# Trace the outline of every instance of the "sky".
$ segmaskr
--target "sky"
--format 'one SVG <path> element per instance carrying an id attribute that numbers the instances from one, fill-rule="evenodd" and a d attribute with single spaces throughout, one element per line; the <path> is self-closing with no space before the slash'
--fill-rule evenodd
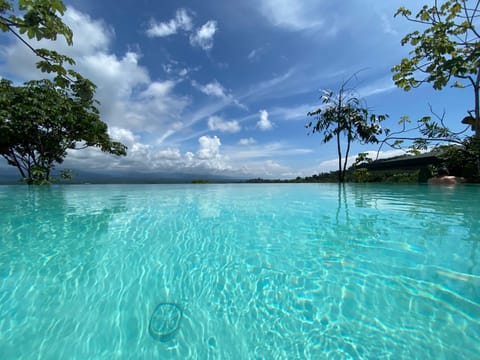
<path id="1" fill-rule="evenodd" d="M 397 7 L 404 6 L 416 12 L 420 6 L 419 1 L 242 0 L 163 1 L 147 0 L 72 0 L 65 2 L 67 9 L 63 20 L 74 30 L 73 46 L 68 47 L 62 39 L 31 44 L 56 50 L 75 58 L 75 70 L 96 83 L 101 117 L 108 125 L 110 137 L 128 146 L 127 157 L 115 157 L 93 148 L 69 151 L 63 166 L 78 170 L 124 174 L 200 174 L 238 178 L 292 178 L 336 170 L 337 162 L 336 145 L 332 142 L 323 144 L 320 134 L 309 134 L 304 124 L 312 120 L 306 113 L 319 108 L 321 89 L 337 90 L 344 81 L 358 73 L 352 84 L 373 113 L 390 115 L 384 126 L 396 130 L 401 116 L 408 116 L 414 120 L 430 114 L 430 105 L 438 115 L 444 113 L 448 124 L 455 130 L 473 102 L 468 89 L 447 88 L 439 93 L 426 84 L 409 92 L 396 88 L 392 80 L 391 68 L 407 56 L 411 48 L 400 43 L 405 34 L 418 29 L 418 25 L 394 16 Z M 20 84 L 25 81 L 45 77 L 35 69 L 35 56 L 10 34 L 0 33 L 0 76 Z M 353 160 L 357 153 L 369 151 L 376 154 L 379 146 L 354 144 L 351 151 Z M 383 148 L 380 157 L 399 155 L 398 151 Z M 8 167 L 2 158 L 0 162 L 0 175 Z"/>

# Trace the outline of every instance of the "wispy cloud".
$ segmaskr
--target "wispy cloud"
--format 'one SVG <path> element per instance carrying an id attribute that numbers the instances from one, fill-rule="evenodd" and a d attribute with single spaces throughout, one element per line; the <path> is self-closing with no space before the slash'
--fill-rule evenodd
<path id="1" fill-rule="evenodd" d="M 273 25 L 291 30 L 303 30 L 324 26 L 324 20 L 320 17 L 323 12 L 321 11 L 321 6 L 324 2 L 316 0 L 304 0 L 300 1 L 296 0 L 260 0 L 260 4 L 259 8 L 261 12 Z"/>
<path id="2" fill-rule="evenodd" d="M 303 119 L 308 120 L 307 113 L 317 108 L 318 108 L 319 104 L 315 104 L 304 104 L 296 105 L 289 107 L 275 107 L 270 110 L 269 114 L 277 119 L 282 120 L 296 120 Z"/>
<path id="3" fill-rule="evenodd" d="M 284 142 L 270 142 L 266 143 L 262 143 L 248 144 L 251 146 L 245 147 L 242 143 L 242 147 L 236 146 L 226 146 L 226 152 L 229 158 L 236 161 L 245 161 L 260 158 L 275 158 L 287 156 L 292 156 L 313 153 L 312 149 L 297 147 L 291 145 Z"/>
<path id="4" fill-rule="evenodd" d="M 261 47 L 259 47 L 252 50 L 250 52 L 247 56 L 247 59 L 251 62 L 258 61 L 263 53 L 265 52 L 265 47 L 263 46 Z"/>
<path id="5" fill-rule="evenodd" d="M 362 97 L 365 98 L 369 96 L 377 95 L 383 93 L 393 91 L 396 87 L 393 81 L 390 76 L 388 76 L 376 80 L 369 84 L 365 85 L 361 87 L 357 90 L 358 94 Z"/>
<path id="6" fill-rule="evenodd" d="M 149 27 L 146 31 L 146 35 L 150 37 L 165 37 L 177 34 L 180 30 L 190 34 L 189 38 L 191 46 L 199 47 L 204 50 L 209 50 L 213 47 L 214 41 L 214 36 L 218 30 L 217 21 L 213 20 L 208 21 L 200 27 L 194 30 L 193 18 L 194 12 L 181 8 L 176 11 L 175 17 L 167 21 L 159 22 L 152 20 Z"/>
<path id="7" fill-rule="evenodd" d="M 270 96 L 274 97 L 276 93 L 288 87 L 288 83 L 287 80 L 291 79 L 296 72 L 296 68 L 291 68 L 282 74 L 274 76 L 274 77 L 260 82 L 251 87 L 250 89 L 240 96 L 240 100 L 247 99 L 256 98 L 266 96 Z"/>
<path id="8" fill-rule="evenodd" d="M 204 85 L 202 85 L 195 81 L 192 81 L 192 86 L 199 90 L 203 93 L 210 96 L 214 96 L 222 98 L 227 98 L 227 95 L 226 90 L 217 80 L 213 80 L 213 81 Z"/>
<path id="9" fill-rule="evenodd" d="M 251 137 L 247 138 L 243 138 L 239 140 L 239 145 L 245 145 L 243 146 L 255 144 L 256 142 L 257 141 L 253 138 Z"/>
<path id="10" fill-rule="evenodd" d="M 384 32 L 391 35 L 397 36 L 400 34 L 399 33 L 394 27 L 392 21 L 393 16 L 388 17 L 386 14 L 383 13 L 379 15 Z"/>
<path id="11" fill-rule="evenodd" d="M 209 96 L 217 97 L 228 101 L 227 105 L 228 104 L 232 103 L 242 109 L 247 110 L 248 108 L 237 99 L 221 84 L 217 80 L 213 80 L 213 81 L 204 85 L 200 84 L 194 80 L 192 82 L 192 86 L 200 91 L 205 94 Z"/>
<path id="12" fill-rule="evenodd" d="M 174 18 L 166 22 L 155 22 L 153 19 L 149 27 L 145 33 L 150 37 L 164 37 L 176 34 L 180 30 L 188 31 L 192 30 L 193 26 L 193 21 L 191 16 L 191 12 L 182 8 L 178 9 Z"/>
<path id="13" fill-rule="evenodd" d="M 197 29 L 195 33 L 190 36 L 190 42 L 193 46 L 197 46 L 205 50 L 210 50 L 213 46 L 214 40 L 214 36 L 218 29 L 217 22 L 213 20 L 209 20 L 203 25 L 198 29 Z"/>

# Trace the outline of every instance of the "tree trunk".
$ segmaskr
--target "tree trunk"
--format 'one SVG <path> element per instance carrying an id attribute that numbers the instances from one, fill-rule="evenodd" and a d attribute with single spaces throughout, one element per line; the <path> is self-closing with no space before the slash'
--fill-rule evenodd
<path id="1" fill-rule="evenodd" d="M 474 101 L 475 107 L 474 112 L 475 117 L 475 121 L 474 130 L 476 139 L 480 138 L 480 69 L 479 67 L 477 77 L 475 83 L 473 84 L 474 92 Z"/>
<path id="2" fill-rule="evenodd" d="M 474 98 L 475 106 L 474 113 L 475 117 L 474 128 L 474 142 L 475 142 L 474 146 L 480 146 L 480 67 L 479 69 L 475 83 L 473 84 L 474 92 Z M 480 158 L 477 154 L 477 174 L 480 175 Z M 478 150 L 480 149 L 475 149 Z"/>
<path id="3" fill-rule="evenodd" d="M 347 135 L 347 145 L 344 162 L 343 168 L 342 173 L 343 171 L 342 179 L 343 177 L 343 182 L 345 181 L 346 171 L 348 162 L 348 158 L 350 149 L 351 141 L 351 137 L 350 133 L 351 131 L 349 128 L 349 132 Z"/>
<path id="4" fill-rule="evenodd" d="M 344 181 L 344 177 L 342 171 L 342 157 L 340 139 L 340 132 L 337 132 L 337 144 L 338 162 L 338 179 L 339 183 L 345 182 Z"/>

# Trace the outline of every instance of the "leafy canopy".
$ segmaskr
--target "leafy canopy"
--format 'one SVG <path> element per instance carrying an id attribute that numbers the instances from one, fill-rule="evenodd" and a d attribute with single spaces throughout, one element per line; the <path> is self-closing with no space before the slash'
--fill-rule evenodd
<path id="1" fill-rule="evenodd" d="M 463 135 L 464 131 L 456 133 L 449 130 L 444 121 L 444 115 L 440 116 L 431 111 L 439 121 L 434 121 L 429 117 L 422 117 L 415 128 L 407 129 L 405 125 L 409 118 L 403 118 L 400 123 L 403 127 L 401 131 L 392 134 L 383 141 L 394 140 L 394 147 L 399 145 L 405 140 L 413 141 L 412 151 L 416 152 L 427 149 L 433 142 L 438 146 L 440 142 L 457 144 L 456 149 L 461 149 L 470 155 L 464 158 L 476 163 L 477 172 L 480 172 L 480 159 L 478 151 L 473 149 L 478 148 L 480 141 L 480 32 L 478 28 L 480 24 L 480 0 L 435 0 L 431 6 L 425 5 L 413 16 L 411 11 L 403 6 L 398 9 L 395 16 L 399 15 L 412 22 L 419 24 L 420 29 L 407 34 L 401 41 L 402 45 L 410 45 L 414 48 L 409 52 L 409 57 L 402 59 L 400 63 L 392 68 L 394 81 L 397 86 L 407 91 L 417 87 L 424 83 L 431 83 L 434 89 L 440 90 L 449 85 L 460 88 L 471 87 L 473 94 L 473 109 L 467 109 L 468 116 L 463 118 L 462 123 L 470 125 L 475 134 L 473 138 Z M 419 130 L 422 137 L 408 137 L 407 131 Z"/>
<path id="2" fill-rule="evenodd" d="M 122 144 L 111 140 L 107 131 L 107 125 L 101 121 L 94 97 L 96 85 L 69 67 L 75 64 L 74 60 L 67 56 L 45 48 L 36 48 L 30 44 L 28 40 L 40 40 L 44 39 L 55 41 L 60 36 L 64 38 L 69 46 L 74 42 L 72 30 L 61 20 L 67 9 L 61 0 L 0 0 L 0 31 L 9 33 L 39 57 L 37 67 L 43 72 L 53 74 L 53 80 L 28 81 L 24 86 L 13 86 L 9 80 L 0 80 L 0 153 L 9 163 L 17 168 L 24 179 L 29 183 L 38 184 L 50 182 L 50 174 L 56 163 L 62 163 L 69 149 L 75 149 L 93 146 L 99 148 L 103 151 L 117 155 L 126 155 L 126 147 Z"/>
<path id="3" fill-rule="evenodd" d="M 93 83 L 84 78 L 78 73 L 72 69 L 66 67 L 75 65 L 74 59 L 55 51 L 43 48 L 34 48 L 25 38 L 39 40 L 45 39 L 55 41 L 60 36 L 64 37 L 68 45 L 73 45 L 73 34 L 70 28 L 63 22 L 62 17 L 67 9 L 61 0 L 20 0 L 16 1 L 6 0 L 0 0 L 0 30 L 11 34 L 38 56 L 40 59 L 36 65 L 42 72 L 54 74 L 54 80 L 57 86 L 68 88 L 76 87 L 77 91 L 87 98 L 93 98 L 95 91 L 95 87 Z"/>
<path id="4" fill-rule="evenodd" d="M 338 181 L 344 183 L 351 143 L 357 141 L 362 144 L 373 143 L 378 143 L 378 137 L 383 131 L 380 123 L 387 118 L 387 115 L 379 115 L 371 114 L 362 100 L 356 95 L 354 91 L 348 88 L 348 83 L 353 77 L 344 82 L 337 93 L 331 90 L 323 90 L 321 98 L 323 106 L 306 114 L 315 117 L 315 121 L 307 123 L 305 126 L 311 129 L 312 133 L 319 133 L 323 135 L 322 142 L 326 143 L 335 138 L 337 144 L 338 164 Z M 342 146 L 342 139 L 347 143 Z"/>
<path id="5" fill-rule="evenodd" d="M 50 80 L 31 81 L 22 86 L 13 86 L 10 81 L 4 79 L 0 81 L 0 155 L 4 157 L 10 165 L 15 166 L 28 184 L 48 183 L 50 179 L 50 174 L 56 163 L 62 163 L 67 154 L 67 149 L 77 149 L 89 147 L 97 147 L 106 152 L 117 155 L 126 155 L 126 147 L 121 143 L 112 141 L 107 132 L 107 125 L 101 121 L 93 99 L 87 99 L 74 90 L 66 90 Z"/>
<path id="6" fill-rule="evenodd" d="M 410 57 L 402 59 L 400 63 L 392 68 L 395 84 L 407 91 L 426 82 L 431 83 L 435 89 L 441 89 L 447 85 L 452 78 L 456 78 L 460 80 L 466 80 L 466 84 L 457 81 L 454 86 L 462 87 L 478 83 L 478 76 L 480 68 L 480 35 L 476 27 L 479 23 L 480 1 L 454 0 L 447 0 L 440 5 L 436 0 L 433 6 L 424 5 L 420 11 L 413 18 L 411 11 L 403 6 L 398 9 L 395 16 L 401 15 L 410 21 L 417 23 L 424 27 L 423 32 L 417 30 L 406 35 L 401 41 L 402 45 L 409 44 L 415 48 L 410 51 Z"/>

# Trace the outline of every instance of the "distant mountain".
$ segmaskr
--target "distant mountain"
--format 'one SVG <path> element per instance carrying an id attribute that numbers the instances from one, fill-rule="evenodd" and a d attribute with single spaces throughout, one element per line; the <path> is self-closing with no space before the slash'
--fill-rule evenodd
<path id="1" fill-rule="evenodd" d="M 68 181 L 62 181 L 62 183 L 73 184 L 82 184 L 86 183 L 99 184 L 126 184 L 131 183 L 135 184 L 147 183 L 145 184 L 186 183 L 190 183 L 194 180 L 208 180 L 212 182 L 239 182 L 245 180 L 226 176 L 207 174 L 164 173 L 150 173 L 128 172 L 98 173 L 96 172 L 72 169 L 73 179 Z M 0 167 L 0 184 L 22 184 L 21 180 L 17 170 L 12 167 L 10 168 Z"/>
<path id="2" fill-rule="evenodd" d="M 19 175 L 18 170 L 12 167 L 0 167 L 0 184 L 21 184 L 21 178 Z"/>
<path id="3" fill-rule="evenodd" d="M 79 170 L 73 170 L 74 178 L 68 183 L 153 183 L 190 183 L 194 180 L 208 180 L 214 182 L 234 182 L 243 181 L 241 179 L 218 175 L 206 174 L 165 173 L 139 173 L 135 172 L 121 173 L 98 173 Z"/>

